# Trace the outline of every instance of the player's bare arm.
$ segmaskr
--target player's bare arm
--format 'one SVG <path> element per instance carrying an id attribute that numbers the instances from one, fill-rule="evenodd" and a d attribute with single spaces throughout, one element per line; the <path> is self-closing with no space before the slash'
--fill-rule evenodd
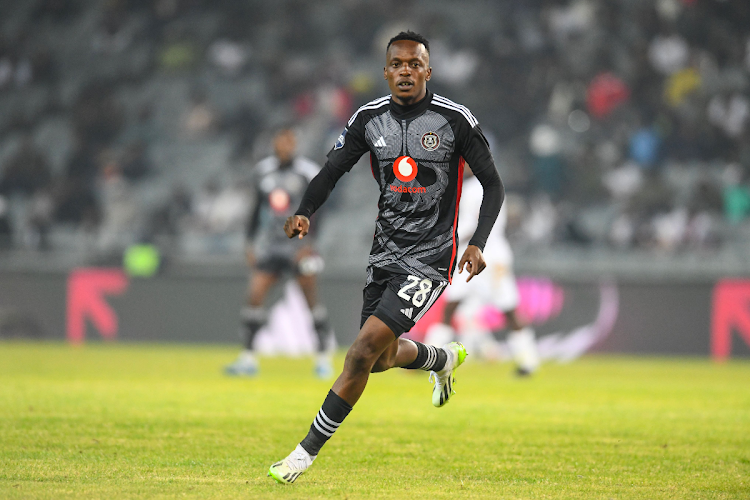
<path id="1" fill-rule="evenodd" d="M 480 248 L 473 245 L 469 245 L 460 260 L 458 266 L 459 273 L 463 273 L 464 267 L 469 274 L 466 280 L 468 282 L 476 275 L 482 272 L 486 267 L 486 263 L 482 252 Z"/>
<path id="2" fill-rule="evenodd" d="M 295 215 L 287 218 L 287 219 L 284 225 L 284 230 L 289 239 L 297 236 L 301 239 L 309 233 L 310 222 L 307 217 L 300 215 Z"/>

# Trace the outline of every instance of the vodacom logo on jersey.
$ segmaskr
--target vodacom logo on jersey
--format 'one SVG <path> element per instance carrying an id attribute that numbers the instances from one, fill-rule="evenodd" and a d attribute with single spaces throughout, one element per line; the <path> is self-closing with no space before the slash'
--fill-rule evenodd
<path id="1" fill-rule="evenodd" d="M 291 200 L 289 194 L 284 190 L 280 188 L 275 188 L 269 195 L 269 205 L 275 212 L 280 213 L 285 213 L 288 209 L 290 205 Z"/>
<path id="2" fill-rule="evenodd" d="M 403 182 L 408 182 L 412 180 L 416 177 L 418 170 L 415 160 L 408 156 L 401 156 L 395 160 L 393 167 L 396 178 Z M 390 190 L 395 192 L 406 193 L 422 193 L 426 192 L 426 188 L 418 186 L 417 187 L 397 185 L 399 186 L 390 185 Z"/>
<path id="3" fill-rule="evenodd" d="M 403 182 L 408 182 L 412 180 L 416 177 L 418 170 L 415 160 L 408 156 L 401 156 L 395 160 L 393 167 L 396 178 Z"/>

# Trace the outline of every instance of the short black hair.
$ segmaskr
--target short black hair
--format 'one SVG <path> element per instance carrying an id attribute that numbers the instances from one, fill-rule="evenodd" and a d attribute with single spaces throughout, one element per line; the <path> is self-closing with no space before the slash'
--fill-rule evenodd
<path id="1" fill-rule="evenodd" d="M 283 124 L 273 129 L 273 133 L 274 137 L 275 137 L 284 133 L 290 133 L 295 134 L 295 131 L 294 126 L 287 124 Z"/>
<path id="2" fill-rule="evenodd" d="M 428 54 L 430 53 L 429 43 L 427 39 L 421 35 L 412 31 L 408 30 L 409 31 L 403 31 L 399 33 L 395 36 L 391 38 L 387 46 L 386 52 L 394 42 L 405 40 L 414 41 L 423 44 Z"/>

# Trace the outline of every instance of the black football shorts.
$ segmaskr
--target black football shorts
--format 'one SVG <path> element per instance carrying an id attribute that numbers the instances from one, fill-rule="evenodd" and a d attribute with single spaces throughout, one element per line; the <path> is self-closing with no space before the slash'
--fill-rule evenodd
<path id="1" fill-rule="evenodd" d="M 363 304 L 360 329 L 370 316 L 375 316 L 384 322 L 393 332 L 397 337 L 410 330 L 435 302 L 446 288 L 448 281 L 437 281 L 419 276 L 404 274 L 397 274 L 372 267 L 373 281 L 366 286 L 363 291 Z"/>
<path id="2" fill-rule="evenodd" d="M 259 258 L 255 266 L 256 269 L 267 273 L 278 275 L 286 274 L 298 276 L 310 276 L 319 274 L 324 269 L 324 263 L 322 258 L 316 254 L 303 256 L 300 260 L 282 255 L 273 255 Z"/>
<path id="3" fill-rule="evenodd" d="M 295 275 L 298 274 L 298 266 L 294 259 L 283 255 L 272 255 L 260 258 L 259 258 L 255 265 L 256 269 L 267 273 L 279 275 L 284 274 L 291 274 Z"/>

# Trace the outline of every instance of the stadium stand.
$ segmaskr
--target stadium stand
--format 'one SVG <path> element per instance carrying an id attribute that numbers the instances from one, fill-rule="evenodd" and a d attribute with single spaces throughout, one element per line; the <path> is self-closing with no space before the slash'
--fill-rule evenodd
<path id="1" fill-rule="evenodd" d="M 0 213 L 8 240 L 5 252 L 43 250 L 58 255 L 75 253 L 93 259 L 119 254 L 130 243 L 146 239 L 159 243 L 173 256 L 241 258 L 242 207 L 251 201 L 243 183 L 256 161 L 267 153 L 272 127 L 292 122 L 298 125 L 301 153 L 320 162 L 355 106 L 388 92 L 378 71 L 385 40 L 404 27 L 419 30 L 432 41 L 433 91 L 455 97 L 472 109 L 490 138 L 508 193 L 510 238 L 521 254 L 549 262 L 577 255 L 600 262 L 633 262 L 645 255 L 686 257 L 688 264 L 710 258 L 731 266 L 747 266 L 750 259 L 750 96 L 750 4 L 743 2 L 678 0 L 646 1 L 535 0 L 527 2 L 321 1 L 240 2 L 196 0 L 38 0 L 0 3 Z M 359 269 L 370 244 L 376 197 L 364 160 L 330 200 L 320 242 L 333 267 Z M 13 168 L 34 163 L 39 175 L 21 186 Z M 413 27 L 395 23 L 405 15 L 414 15 Z M 368 224 L 347 224 L 355 217 Z"/>

